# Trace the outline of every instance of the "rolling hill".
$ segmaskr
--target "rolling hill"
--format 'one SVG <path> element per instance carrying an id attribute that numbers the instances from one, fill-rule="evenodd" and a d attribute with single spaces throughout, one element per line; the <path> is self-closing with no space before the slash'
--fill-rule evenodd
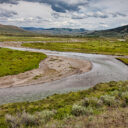
<path id="1" fill-rule="evenodd" d="M 4 25 L 0 24 L 0 35 L 31 35 L 32 33 L 32 32 L 24 30 L 18 27 L 9 25 Z"/>
<path id="2" fill-rule="evenodd" d="M 51 28 L 47 29 L 43 28 L 29 27 L 20 27 L 22 28 L 18 27 L 9 25 L 4 25 L 0 24 L 0 35 L 21 35 L 28 36 L 26 35 L 32 36 L 32 35 L 36 36 L 35 35 L 39 36 L 40 35 L 57 36 L 73 36 L 90 37 L 128 37 L 128 25 L 124 26 L 123 26 L 116 28 L 105 30 L 90 31 L 82 28 L 78 29 L 64 28 Z"/>
<path id="3" fill-rule="evenodd" d="M 22 29 L 33 32 L 43 34 L 43 35 L 62 36 L 66 35 L 69 36 L 80 36 L 85 37 L 83 36 L 98 37 L 123 37 L 128 36 L 128 25 L 124 26 L 123 26 L 116 28 L 105 30 L 90 31 L 83 28 L 78 29 L 64 28 L 52 28 L 46 29 L 42 28 L 28 27 L 22 27 Z"/>
<path id="4" fill-rule="evenodd" d="M 98 36 L 109 37 L 124 37 L 128 36 L 128 25 L 124 25 L 126 26 L 123 26 L 116 28 L 106 30 L 96 31 L 86 34 L 85 32 L 85 35 L 90 36 L 96 36 L 100 37 Z"/>

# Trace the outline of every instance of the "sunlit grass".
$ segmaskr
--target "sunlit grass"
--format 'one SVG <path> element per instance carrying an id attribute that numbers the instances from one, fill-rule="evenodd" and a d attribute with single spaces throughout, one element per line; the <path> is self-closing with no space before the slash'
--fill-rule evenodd
<path id="1" fill-rule="evenodd" d="M 93 39 L 89 39 L 91 40 L 86 40 L 86 42 L 60 42 L 44 43 L 23 43 L 22 46 L 33 48 L 42 49 L 52 50 L 59 51 L 65 51 L 74 52 L 89 53 L 104 54 L 121 55 L 128 55 L 128 42 L 127 40 L 124 42 L 117 41 L 111 42 L 109 40 Z"/>
<path id="2" fill-rule="evenodd" d="M 64 41 L 68 42 L 68 41 L 72 40 L 72 38 L 68 38 L 54 37 L 29 37 L 15 36 L 0 36 L 0 40 L 1 42 L 8 41 Z M 83 40 L 81 39 L 80 39 L 78 40 Z"/>
<path id="3" fill-rule="evenodd" d="M 39 53 L 29 52 L 19 51 L 13 50 L 2 48 L 0 48 L 0 77 L 8 75 L 12 75 L 16 74 L 30 70 L 37 68 L 38 68 L 40 61 L 46 58 L 46 55 Z"/>

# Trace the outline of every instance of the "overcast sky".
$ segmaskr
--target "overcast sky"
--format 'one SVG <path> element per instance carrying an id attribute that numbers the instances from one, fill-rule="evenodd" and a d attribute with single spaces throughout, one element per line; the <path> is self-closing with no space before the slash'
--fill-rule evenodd
<path id="1" fill-rule="evenodd" d="M 128 24 L 128 0 L 0 0 L 0 24 L 4 24 L 28 27 L 39 27 L 46 28 L 57 27 L 72 28 L 83 28 L 91 30 L 112 28 L 125 25 Z"/>

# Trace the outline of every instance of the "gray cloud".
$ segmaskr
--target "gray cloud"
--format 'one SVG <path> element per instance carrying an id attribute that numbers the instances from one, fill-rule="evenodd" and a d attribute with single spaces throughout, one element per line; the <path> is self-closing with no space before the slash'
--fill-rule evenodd
<path id="1" fill-rule="evenodd" d="M 122 17 L 126 17 L 128 15 L 118 12 L 114 13 L 112 13 L 112 16 L 115 17 L 121 16 Z"/>
<path id="2" fill-rule="evenodd" d="M 0 0 L 0 22 L 4 24 L 6 23 L 9 24 L 21 26 L 36 26 L 41 27 L 39 26 L 52 27 L 71 27 L 75 28 L 79 27 L 83 27 L 87 29 L 96 29 L 110 27 L 116 27 L 121 25 L 122 24 L 127 24 L 128 22 L 128 13 L 127 15 L 128 10 L 127 6 L 128 2 L 128 0 Z M 10 10 L 15 10 L 13 11 L 8 11 Z"/>
<path id="3" fill-rule="evenodd" d="M 127 15 L 119 12 L 113 13 L 108 13 L 100 11 L 96 11 L 98 12 L 85 13 L 85 14 L 80 13 L 82 14 L 78 13 L 77 15 L 72 15 L 72 19 L 83 19 L 91 17 L 96 18 L 102 18 L 103 19 L 111 17 L 115 18 L 121 16 L 122 17 L 126 17 Z"/>
<path id="4" fill-rule="evenodd" d="M 90 0 L 85 0 L 75 3 L 71 3 L 73 2 L 69 3 L 65 0 L 66 1 L 62 0 L 16 0 L 18 1 L 14 0 L 0 0 L 0 3 L 16 4 L 18 4 L 19 1 L 23 1 L 32 2 L 44 3 L 50 5 L 53 10 L 57 12 L 61 12 L 64 13 L 68 10 L 69 11 L 78 11 L 80 9 L 79 6 L 84 6 L 88 4 Z"/>
<path id="5" fill-rule="evenodd" d="M 3 9 L 0 9 L 0 18 L 3 17 L 14 17 L 12 16 L 17 15 L 17 13 L 16 12 Z"/>
<path id="6" fill-rule="evenodd" d="M 104 18 L 109 18 L 109 15 L 101 11 L 96 11 L 98 12 L 94 12 L 80 13 L 76 14 L 78 15 L 74 15 L 73 14 L 72 19 L 83 19 L 92 17 L 93 18 L 101 18 L 106 19 Z"/>
<path id="7" fill-rule="evenodd" d="M 54 18 L 59 19 L 57 18 L 61 17 L 59 13 L 53 13 L 51 14 Z"/>
<path id="8" fill-rule="evenodd" d="M 17 4 L 19 0 L 0 0 L 0 3 L 4 3 L 13 4 Z"/>

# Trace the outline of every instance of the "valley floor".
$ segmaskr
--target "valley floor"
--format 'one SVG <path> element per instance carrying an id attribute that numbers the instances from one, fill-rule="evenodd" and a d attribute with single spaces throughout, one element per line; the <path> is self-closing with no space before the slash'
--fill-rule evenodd
<path id="1" fill-rule="evenodd" d="M 48 58 L 41 62 L 39 68 L 16 75 L 9 77 L 11 76 L 0 77 L 0 84 L 3 89 L 0 89 L 1 97 L 0 101 L 2 104 L 10 102 L 15 102 L 26 101 L 28 102 L 17 103 L 13 103 L 0 106 L 0 128 L 8 128 L 6 127 L 15 128 L 80 128 L 128 128 L 128 81 L 123 82 L 118 80 L 128 80 L 128 70 L 127 66 L 115 59 L 116 56 L 112 57 L 112 56 L 84 54 L 78 53 L 71 54 L 77 58 L 76 59 L 59 56 L 49 55 Z M 35 43 L 26 42 L 28 43 L 18 42 L 1 42 L 0 46 L 26 47 L 53 50 L 74 52 L 95 53 L 102 54 L 125 55 L 126 59 L 119 59 L 125 63 L 127 63 L 127 59 L 128 51 L 126 43 L 121 46 L 121 42 L 111 42 L 112 47 L 106 46 L 111 43 L 107 41 L 106 43 L 93 40 L 90 44 L 82 42 L 81 43 L 71 42 L 57 42 L 55 43 L 51 42 Z M 66 88 L 72 89 L 65 92 L 69 92 L 71 93 L 59 94 L 55 94 L 56 91 L 60 91 L 64 92 Z M 62 79 L 57 82 L 49 83 L 49 85 L 40 84 L 39 83 L 43 83 L 55 80 Z M 113 81 L 112 80 L 120 82 L 113 82 L 97 84 L 97 83 L 109 81 Z M 29 87 L 16 87 L 22 85 L 29 85 L 34 84 Z M 38 101 L 34 101 L 34 98 L 41 99 L 42 96 L 45 99 Z M 66 79 L 63 78 L 74 74 L 78 74 Z M 83 91 L 72 92 L 75 88 Z M 94 86 L 96 83 L 96 86 L 87 90 L 82 89 L 87 88 Z M 89 72 L 84 74 L 78 75 L 79 73 Z M 16 88 L 3 88 L 5 87 L 14 87 Z M 71 56 L 68 52 L 66 56 Z M 36 88 L 35 84 L 38 84 L 38 87 Z M 35 102 L 30 102 L 29 98 L 30 99 Z M 88 61 L 90 60 L 92 64 Z M 93 64 L 93 69 L 91 70 Z M 51 94 L 55 95 L 49 96 Z M 5 82 L 8 80 L 8 83 Z M 87 57 L 87 61 L 85 61 Z M 4 86 L 8 84 L 8 86 Z M 82 58 L 83 60 L 79 59 Z"/>

